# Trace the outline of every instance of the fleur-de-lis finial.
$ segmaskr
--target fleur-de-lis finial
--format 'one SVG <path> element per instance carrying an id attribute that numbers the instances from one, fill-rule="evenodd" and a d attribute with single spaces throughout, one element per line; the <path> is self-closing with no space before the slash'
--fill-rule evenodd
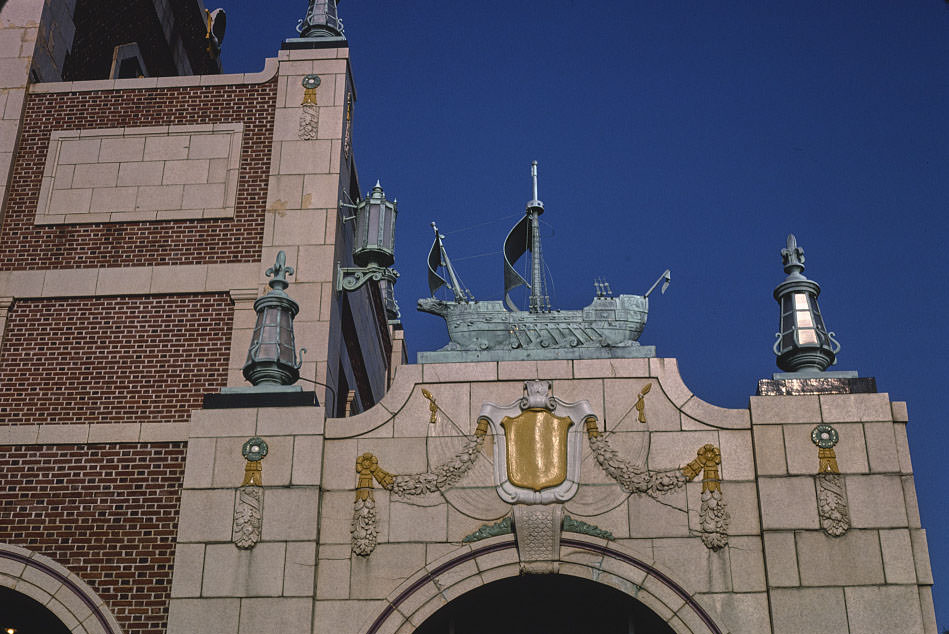
<path id="1" fill-rule="evenodd" d="M 285 290 L 289 285 L 286 275 L 294 275 L 294 270 L 292 266 L 286 266 L 286 253 L 282 250 L 278 252 L 274 265 L 266 270 L 265 274 L 269 277 L 274 277 L 269 283 L 270 287 L 276 290 Z"/>
<path id="2" fill-rule="evenodd" d="M 793 272 L 799 273 L 804 270 L 804 263 L 805 261 L 803 248 L 798 245 L 794 234 L 789 234 L 787 238 L 787 247 L 781 250 L 781 254 L 783 261 L 785 272 L 789 274 Z"/>

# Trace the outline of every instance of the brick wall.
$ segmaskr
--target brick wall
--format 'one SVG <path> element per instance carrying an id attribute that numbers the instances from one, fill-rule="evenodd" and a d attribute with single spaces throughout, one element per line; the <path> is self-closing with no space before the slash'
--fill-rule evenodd
<path id="1" fill-rule="evenodd" d="M 26 103 L 19 151 L 15 157 L 8 202 L 0 229 L 0 270 L 20 270 L 250 262 L 259 260 L 264 228 L 264 213 L 272 143 L 276 86 L 275 80 L 264 84 L 67 93 L 40 93 L 29 96 Z M 239 122 L 245 124 L 234 218 L 46 226 L 35 226 L 34 222 L 51 130 L 64 130 Z"/>
<path id="2" fill-rule="evenodd" d="M 0 541 L 32 549 L 71 569 L 100 595 L 126 634 L 159 634 L 165 632 L 186 449 L 186 443 L 0 446 Z"/>
<path id="3" fill-rule="evenodd" d="M 0 424 L 40 424 L 166 422 L 188 422 L 191 410 L 202 408 L 202 395 L 226 385 L 233 311 L 229 297 L 223 293 L 208 294 L 17 300 L 8 316 L 0 357 Z"/>

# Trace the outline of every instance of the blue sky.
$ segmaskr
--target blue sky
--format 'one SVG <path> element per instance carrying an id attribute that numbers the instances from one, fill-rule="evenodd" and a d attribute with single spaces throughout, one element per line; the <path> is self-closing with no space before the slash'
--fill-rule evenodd
<path id="1" fill-rule="evenodd" d="M 556 0 L 499 3 L 346 1 L 340 7 L 349 40 L 357 95 L 354 119 L 354 150 L 364 192 L 379 178 L 389 196 L 399 198 L 396 268 L 402 273 L 397 287 L 410 353 L 443 346 L 448 337 L 440 318 L 415 312 L 415 300 L 426 295 L 425 258 L 431 243 L 430 221 L 437 221 L 462 279 L 479 299 L 499 299 L 502 291 L 501 242 L 531 196 L 529 161 L 539 160 L 544 252 L 554 285 L 553 307 L 567 309 L 588 305 L 596 277 L 605 277 L 616 292 L 643 293 L 665 268 L 673 270 L 668 294 L 654 297 L 641 343 L 657 346 L 659 356 L 677 357 L 686 383 L 703 399 L 725 407 L 746 407 L 758 380 L 777 370 L 771 350 L 779 312 L 770 292 L 783 279 L 779 251 L 792 231 L 806 251 L 807 276 L 822 284 L 821 309 L 843 347 L 837 368 L 875 377 L 880 390 L 909 404 L 909 431 L 921 509 L 934 563 L 936 607 L 940 628 L 949 628 L 949 507 L 942 472 L 947 442 L 946 370 L 947 264 L 949 181 L 949 10 L 942 0 L 799 2 L 587 2 Z M 223 59 L 226 72 L 259 71 L 304 14 L 307 1 L 219 0 L 229 14 Z"/>

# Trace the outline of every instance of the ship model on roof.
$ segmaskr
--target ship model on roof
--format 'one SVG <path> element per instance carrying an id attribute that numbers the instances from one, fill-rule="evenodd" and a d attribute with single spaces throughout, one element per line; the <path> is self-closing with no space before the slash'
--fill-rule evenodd
<path id="1" fill-rule="evenodd" d="M 450 340 L 441 350 L 418 353 L 419 363 L 478 361 L 655 357 L 655 346 L 642 346 L 637 342 L 647 320 L 649 294 L 661 284 L 661 292 L 665 293 L 671 274 L 667 269 L 644 295 L 613 294 L 605 282 L 595 282 L 596 294 L 591 304 L 579 310 L 552 310 L 546 292 L 539 224 L 539 217 L 544 211 L 543 203 L 538 199 L 537 180 L 537 162 L 532 163 L 533 199 L 527 203 L 525 214 L 507 235 L 503 247 L 505 298 L 501 300 L 478 301 L 463 287 L 445 249 L 444 239 L 433 222 L 435 237 L 428 259 L 428 279 L 432 297 L 418 299 L 418 310 L 445 318 Z M 528 311 L 519 310 L 509 294 L 520 285 L 529 288 Z M 530 282 L 515 269 L 515 264 L 530 251 Z M 450 300 L 438 299 L 434 293 L 446 286 L 454 297 Z"/>

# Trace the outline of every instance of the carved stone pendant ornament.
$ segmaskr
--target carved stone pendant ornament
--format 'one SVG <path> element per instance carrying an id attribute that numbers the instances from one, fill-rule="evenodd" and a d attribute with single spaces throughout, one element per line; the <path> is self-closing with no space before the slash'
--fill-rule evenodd
<path id="1" fill-rule="evenodd" d="M 302 83 L 304 90 L 304 96 L 301 104 L 302 108 L 299 125 L 299 131 L 298 135 L 301 140 L 314 140 L 318 138 L 319 109 L 317 103 L 316 89 L 320 84 L 320 79 L 318 75 L 312 74 L 308 74 L 303 78 Z"/>
<path id="2" fill-rule="evenodd" d="M 499 496 L 506 502 L 514 504 L 546 504 L 567 502 L 576 494 L 580 480 L 583 421 L 596 419 L 588 402 L 567 403 L 551 395 L 551 383 L 547 381 L 525 381 L 523 398 L 507 406 L 485 403 L 479 413 L 479 423 L 487 420 L 496 439 L 504 439 L 494 443 L 494 464 L 496 485 Z"/>
<path id="3" fill-rule="evenodd" d="M 244 479 L 239 489 L 235 505 L 232 535 L 232 540 L 238 548 L 245 549 L 253 548 L 260 539 L 262 527 L 263 495 L 261 462 L 268 452 L 267 442 L 258 437 L 254 437 L 245 442 L 242 448 L 242 454 L 246 459 Z"/>
<path id="4" fill-rule="evenodd" d="M 811 434 L 812 441 L 818 447 L 819 467 L 815 477 L 817 492 L 818 512 L 822 528 L 828 535 L 839 537 L 846 533 L 850 528 L 849 507 L 845 484 L 837 463 L 834 448 L 839 439 L 839 434 L 832 426 L 823 424 L 815 427 Z"/>

